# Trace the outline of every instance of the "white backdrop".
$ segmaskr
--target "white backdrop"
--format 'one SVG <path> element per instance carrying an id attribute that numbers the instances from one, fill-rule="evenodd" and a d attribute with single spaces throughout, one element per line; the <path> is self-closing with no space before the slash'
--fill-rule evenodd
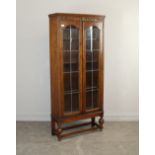
<path id="1" fill-rule="evenodd" d="M 139 111 L 138 94 L 138 0 L 71 0 L 17 0 L 17 120 L 35 120 L 39 121 L 44 120 L 50 120 L 50 86 L 49 63 L 49 27 L 48 14 L 58 12 L 97 14 L 106 15 L 105 22 L 105 120 L 138 120 Z"/>

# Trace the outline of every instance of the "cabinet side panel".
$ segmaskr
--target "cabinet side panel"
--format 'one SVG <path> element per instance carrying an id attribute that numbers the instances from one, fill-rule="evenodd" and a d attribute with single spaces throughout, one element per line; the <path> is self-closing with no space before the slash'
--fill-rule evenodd
<path id="1" fill-rule="evenodd" d="M 100 58 L 99 63 L 100 61 L 99 65 L 100 71 L 99 79 L 100 83 L 100 104 L 103 112 L 104 114 L 104 40 L 103 39 L 104 35 L 103 37 L 104 33 L 103 35 L 104 27 L 104 20 L 101 22 L 102 24 L 100 37 L 102 38 L 100 39 L 101 51 L 99 57 Z"/>
<path id="2" fill-rule="evenodd" d="M 103 110 L 103 117 L 104 115 L 104 90 L 105 86 L 104 88 L 104 83 L 105 79 L 104 81 L 105 77 L 105 54 L 104 49 L 105 51 L 104 44 L 104 20 L 106 19 L 103 19 L 103 23 L 102 32 L 102 46 L 103 44 L 102 49 L 102 60 L 103 72 L 102 76 L 103 75 L 102 81 L 103 79 L 102 83 L 103 89 L 103 94 L 102 92 L 103 96 L 102 100 L 103 99 L 102 103 L 103 102 L 102 108 Z"/>
<path id="3" fill-rule="evenodd" d="M 59 112 L 58 93 L 59 95 L 58 90 L 58 75 L 57 58 L 57 18 L 55 17 L 50 17 L 49 20 L 50 37 L 50 73 L 51 89 L 51 116 L 56 119 L 57 115 L 58 117 Z"/>

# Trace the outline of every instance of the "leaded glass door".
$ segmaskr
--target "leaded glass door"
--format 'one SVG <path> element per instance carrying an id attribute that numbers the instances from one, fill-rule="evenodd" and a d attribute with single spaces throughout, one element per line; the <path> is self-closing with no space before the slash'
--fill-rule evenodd
<path id="1" fill-rule="evenodd" d="M 71 115 L 79 113 L 82 111 L 82 102 L 81 104 L 82 96 L 82 55 L 81 38 L 82 36 L 81 23 L 77 21 L 64 21 L 66 22 L 61 22 L 61 33 L 62 49 L 63 69 L 63 94 L 64 98 L 63 103 L 63 115 Z"/>
<path id="2" fill-rule="evenodd" d="M 84 107 L 84 111 L 92 111 L 101 109 L 102 100 L 103 96 L 101 95 L 102 93 L 102 79 L 101 79 L 103 72 L 103 67 L 100 66 L 103 66 L 101 58 L 102 59 L 103 56 L 102 53 L 102 35 L 101 37 L 102 31 L 102 23 L 84 22 L 84 30 L 83 49 L 83 62 L 84 68 L 83 72 L 84 94 L 84 101 L 85 105 Z"/>

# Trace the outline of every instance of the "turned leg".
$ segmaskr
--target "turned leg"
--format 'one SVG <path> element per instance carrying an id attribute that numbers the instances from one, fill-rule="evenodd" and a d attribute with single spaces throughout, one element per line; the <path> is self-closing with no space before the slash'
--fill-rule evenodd
<path id="1" fill-rule="evenodd" d="M 56 132 L 58 140 L 60 141 L 61 139 L 62 127 L 61 129 L 62 123 L 61 122 L 57 122 L 57 127 Z"/>
<path id="2" fill-rule="evenodd" d="M 53 118 L 52 119 L 52 124 L 51 122 L 52 128 L 51 126 L 52 131 L 52 135 L 55 135 L 55 122 Z"/>
<path id="3" fill-rule="evenodd" d="M 95 125 L 95 117 L 91 118 L 91 126 L 94 127 Z"/>
<path id="4" fill-rule="evenodd" d="M 99 124 L 101 131 L 103 129 L 104 119 L 103 120 L 103 115 L 101 115 L 99 120 Z"/>

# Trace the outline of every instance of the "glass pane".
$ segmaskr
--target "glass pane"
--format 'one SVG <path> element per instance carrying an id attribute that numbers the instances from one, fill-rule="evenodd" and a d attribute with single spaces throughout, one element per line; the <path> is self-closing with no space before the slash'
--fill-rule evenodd
<path id="1" fill-rule="evenodd" d="M 99 82 L 98 77 L 98 73 L 99 75 L 98 71 L 86 71 L 86 79 L 87 77 L 86 82 L 86 89 L 98 89 L 98 80 Z"/>
<path id="2" fill-rule="evenodd" d="M 70 64 L 69 66 L 70 60 L 70 52 L 65 51 L 63 54 L 64 64 L 64 72 L 69 72 L 70 70 Z"/>
<path id="3" fill-rule="evenodd" d="M 92 108 L 97 108 L 98 104 L 98 99 L 99 99 L 98 95 L 98 91 L 93 91 L 93 105 L 94 107 Z"/>
<path id="4" fill-rule="evenodd" d="M 90 72 L 86 72 L 86 89 L 91 89 L 92 87 L 92 83 L 93 85 L 92 80 L 92 76 L 93 78 L 92 73 L 90 70 Z"/>
<path id="5" fill-rule="evenodd" d="M 79 72 L 79 29 L 73 26 L 67 26 L 63 31 L 63 53 L 64 71 L 64 112 L 69 112 L 69 113 L 77 111 L 79 111 Z"/>
<path id="6" fill-rule="evenodd" d="M 65 94 L 64 98 L 65 106 L 64 105 L 65 112 L 70 112 L 71 110 L 71 94 Z"/>
<path id="7" fill-rule="evenodd" d="M 71 27 L 71 40 L 72 42 L 71 45 L 72 43 L 71 50 L 79 50 L 79 30 L 76 28 L 72 26 Z"/>
<path id="8" fill-rule="evenodd" d="M 93 73 L 93 79 L 91 80 L 93 80 L 92 84 L 93 82 L 93 87 L 97 89 L 98 87 L 99 78 L 98 80 L 99 76 L 99 72 L 97 71 L 93 71 L 92 75 Z"/>
<path id="9" fill-rule="evenodd" d="M 77 73 L 71 73 L 72 81 L 72 90 L 78 91 L 79 89 L 79 74 Z"/>
<path id="10" fill-rule="evenodd" d="M 98 90 L 93 90 L 95 91 L 89 90 L 87 90 L 86 95 L 86 106 L 87 110 L 94 109 L 92 108 L 97 108 L 98 106 Z"/>
<path id="11" fill-rule="evenodd" d="M 72 64 L 71 62 L 72 67 L 71 65 L 72 68 L 72 71 L 78 71 L 79 69 L 79 51 L 73 51 L 71 54 Z"/>
<path id="12" fill-rule="evenodd" d="M 99 82 L 98 84 L 99 78 L 99 49 L 100 51 L 99 42 L 99 35 L 100 33 L 98 28 L 94 26 L 92 26 L 86 29 L 86 109 L 92 109 L 97 107 L 98 105 L 98 94 Z"/>
<path id="13" fill-rule="evenodd" d="M 71 78 L 70 80 L 71 77 L 69 73 L 64 73 L 64 82 L 65 80 L 64 85 L 64 91 L 66 92 L 67 91 L 71 91 L 71 82 L 70 84 Z"/>
<path id="14" fill-rule="evenodd" d="M 63 34 L 63 50 L 69 50 L 70 48 L 70 27 L 68 27 L 64 29 Z"/>
<path id="15" fill-rule="evenodd" d="M 79 94 L 77 93 L 73 93 L 72 95 L 72 99 L 74 103 L 73 104 L 72 111 L 79 111 Z"/>
<path id="16" fill-rule="evenodd" d="M 92 107 L 92 92 L 91 91 L 87 91 L 86 94 L 86 107 L 87 109 L 91 109 Z"/>

